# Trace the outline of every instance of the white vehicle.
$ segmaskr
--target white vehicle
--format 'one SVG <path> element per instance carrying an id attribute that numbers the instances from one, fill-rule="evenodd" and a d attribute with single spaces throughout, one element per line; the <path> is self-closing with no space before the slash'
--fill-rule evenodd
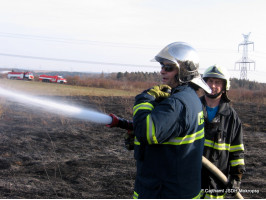
<path id="1" fill-rule="evenodd" d="M 8 72 L 7 77 L 9 79 L 24 80 L 33 80 L 34 78 L 34 76 L 32 72 Z"/>

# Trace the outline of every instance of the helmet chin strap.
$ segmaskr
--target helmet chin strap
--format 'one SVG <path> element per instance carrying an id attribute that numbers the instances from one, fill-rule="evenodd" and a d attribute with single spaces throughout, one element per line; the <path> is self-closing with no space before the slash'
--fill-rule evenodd
<path id="1" fill-rule="evenodd" d="M 205 92 L 206 96 L 212 99 L 215 99 L 223 93 L 223 91 L 222 91 L 218 93 L 213 95 L 211 94 L 209 94 Z"/>

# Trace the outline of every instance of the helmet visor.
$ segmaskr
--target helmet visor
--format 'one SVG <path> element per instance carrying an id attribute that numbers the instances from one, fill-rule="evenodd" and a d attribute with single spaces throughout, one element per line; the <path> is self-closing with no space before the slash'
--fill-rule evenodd
<path id="1" fill-rule="evenodd" d="M 205 91 L 208 93 L 211 93 L 212 91 L 205 81 L 199 76 L 199 77 L 194 78 L 190 81 L 192 82 L 200 87 Z"/>

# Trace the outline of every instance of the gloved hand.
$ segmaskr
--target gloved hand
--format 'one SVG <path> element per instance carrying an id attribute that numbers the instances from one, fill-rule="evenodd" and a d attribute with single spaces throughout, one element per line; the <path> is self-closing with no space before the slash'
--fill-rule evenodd
<path id="1" fill-rule="evenodd" d="M 115 127 L 117 127 L 119 123 L 119 119 L 116 115 L 112 114 L 110 114 L 108 115 L 112 117 L 112 123 L 110 124 L 105 125 L 110 128 Z"/>
<path id="2" fill-rule="evenodd" d="M 227 186 L 227 192 L 230 196 L 230 194 L 234 196 L 239 190 L 240 188 L 241 182 L 238 177 L 230 175 L 229 178 Z"/>
<path id="3" fill-rule="evenodd" d="M 125 133 L 124 138 L 125 146 L 127 150 L 134 150 L 134 144 L 135 136 L 133 131 L 127 131 L 129 132 Z"/>
<path id="4" fill-rule="evenodd" d="M 157 85 L 153 87 L 149 90 L 148 91 L 147 93 L 152 96 L 156 98 L 154 99 L 164 98 L 168 98 L 170 96 L 171 88 L 170 86 L 166 85 Z"/>

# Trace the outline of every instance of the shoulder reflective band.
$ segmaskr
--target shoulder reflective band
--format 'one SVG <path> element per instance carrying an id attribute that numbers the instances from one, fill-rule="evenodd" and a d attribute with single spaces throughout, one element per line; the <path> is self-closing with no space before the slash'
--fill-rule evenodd
<path id="1" fill-rule="evenodd" d="M 244 159 L 238 159 L 236 160 L 232 160 L 230 161 L 230 165 L 233 167 L 239 165 L 246 165 L 244 163 Z"/>
<path id="2" fill-rule="evenodd" d="M 146 102 L 147 103 L 143 103 L 137 104 L 137 105 L 133 107 L 133 117 L 139 109 L 145 110 L 143 109 L 149 110 L 153 110 L 154 108 L 155 107 L 151 104 Z"/>

